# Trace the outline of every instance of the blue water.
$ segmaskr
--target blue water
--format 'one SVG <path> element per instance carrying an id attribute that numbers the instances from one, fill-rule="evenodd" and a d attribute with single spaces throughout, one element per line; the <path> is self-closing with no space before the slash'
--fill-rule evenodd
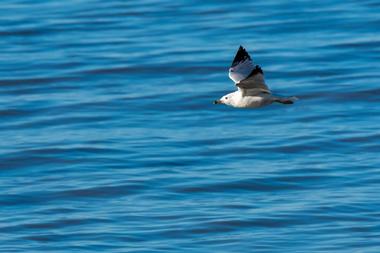
<path id="1" fill-rule="evenodd" d="M 374 0 L 340 1 L 336 0 L 306 1 L 269 0 L 263 1 L 162 1 L 152 0 L 130 1 L 72 0 L 62 1 L 2 0 L 0 11 L 0 252 L 380 252 L 380 14 L 380 2 Z M 300 100 L 294 105 L 273 105 L 252 111 L 213 105 L 212 101 L 235 89 L 226 72 L 239 44 L 246 47 L 256 62 L 264 69 L 267 83 L 275 93 L 298 96 Z"/>

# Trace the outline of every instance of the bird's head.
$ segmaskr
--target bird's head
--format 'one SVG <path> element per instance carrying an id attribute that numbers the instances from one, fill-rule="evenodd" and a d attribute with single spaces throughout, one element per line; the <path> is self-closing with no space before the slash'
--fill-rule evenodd
<path id="1" fill-rule="evenodd" d="M 218 100 L 216 100 L 215 99 L 214 104 L 220 104 L 231 105 L 232 101 L 232 97 L 231 93 L 226 95 L 225 95 Z"/>

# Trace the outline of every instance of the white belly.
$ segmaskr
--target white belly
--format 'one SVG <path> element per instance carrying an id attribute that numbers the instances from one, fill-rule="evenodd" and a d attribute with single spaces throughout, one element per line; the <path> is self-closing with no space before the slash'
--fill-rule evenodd
<path id="1" fill-rule="evenodd" d="M 255 108 L 270 104 L 272 103 L 272 98 L 271 100 L 269 96 L 243 96 L 245 97 L 241 97 L 234 106 L 234 107 L 245 108 Z"/>

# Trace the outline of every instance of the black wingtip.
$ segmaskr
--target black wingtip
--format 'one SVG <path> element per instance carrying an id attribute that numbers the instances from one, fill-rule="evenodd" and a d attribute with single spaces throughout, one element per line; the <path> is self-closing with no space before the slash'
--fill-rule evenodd
<path id="1" fill-rule="evenodd" d="M 245 48 L 241 45 L 240 46 L 237 52 L 231 65 L 231 67 L 232 67 L 238 64 L 238 63 L 247 59 L 251 60 L 251 58 Z"/>
<path id="2" fill-rule="evenodd" d="M 264 73 L 262 69 L 259 65 L 256 65 L 254 69 L 252 71 L 247 78 L 248 78 L 255 75 L 260 73 L 260 74 L 264 75 Z"/>

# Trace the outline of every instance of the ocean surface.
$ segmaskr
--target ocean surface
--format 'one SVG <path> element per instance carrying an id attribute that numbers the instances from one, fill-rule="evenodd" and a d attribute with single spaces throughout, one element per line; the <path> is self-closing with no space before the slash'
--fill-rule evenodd
<path id="1" fill-rule="evenodd" d="M 0 9 L 0 252 L 346 252 L 380 253 L 380 4 L 379 0 L 347 1 L 330 0 L 314 1 L 267 0 L 263 1 L 161 1 L 151 0 L 131 1 L 71 0 L 61 1 L 3 0 Z M 237 109 L 211 103 L 235 88 L 227 72 L 239 45 L 245 46 L 256 63 L 262 66 L 268 84 L 275 93 L 299 97 L 294 105 L 273 105 L 255 110 Z"/>

